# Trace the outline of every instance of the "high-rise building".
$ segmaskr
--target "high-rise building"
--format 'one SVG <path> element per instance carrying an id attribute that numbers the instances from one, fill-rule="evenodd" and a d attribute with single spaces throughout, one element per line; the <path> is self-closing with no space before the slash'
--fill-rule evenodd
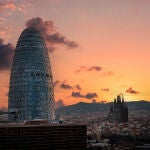
<path id="1" fill-rule="evenodd" d="M 8 108 L 9 113 L 13 113 L 16 115 L 9 114 L 9 120 L 12 121 L 17 120 L 15 121 L 27 120 L 40 119 L 55 120 L 54 93 L 52 75 L 51 67 L 49 59 L 48 52 L 44 39 L 41 34 L 37 29 L 33 28 L 29 28 L 25 29 L 20 36 L 17 44 L 12 65 L 10 81 L 9 89 L 9 93 Z"/>
<path id="2" fill-rule="evenodd" d="M 115 98 L 114 101 L 112 105 L 110 107 L 110 111 L 108 115 L 110 121 L 119 122 L 117 123 L 123 122 L 121 123 L 128 122 L 128 108 L 126 102 L 125 103 L 123 95 L 118 95 L 116 100 Z"/>

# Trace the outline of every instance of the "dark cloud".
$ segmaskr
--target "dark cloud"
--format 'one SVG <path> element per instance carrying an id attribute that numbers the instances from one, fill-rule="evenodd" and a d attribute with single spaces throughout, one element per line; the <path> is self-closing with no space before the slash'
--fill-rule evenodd
<path id="1" fill-rule="evenodd" d="M 102 69 L 102 67 L 98 66 L 80 66 L 79 69 L 78 68 L 75 72 L 77 73 L 83 71 L 101 71 Z"/>
<path id="2" fill-rule="evenodd" d="M 126 91 L 126 93 L 134 94 L 138 94 L 139 92 L 130 87 L 130 89 L 129 87 Z"/>
<path id="3" fill-rule="evenodd" d="M 63 100 L 59 99 L 61 100 L 56 101 L 55 104 L 55 108 L 59 108 L 64 106 L 64 104 Z"/>
<path id="4" fill-rule="evenodd" d="M 70 85 L 65 83 L 61 83 L 63 84 L 60 84 L 60 87 L 64 89 L 68 89 L 69 90 L 74 88 Z"/>
<path id="5" fill-rule="evenodd" d="M 89 99 L 93 98 L 98 97 L 96 93 L 87 93 L 85 96 L 85 98 Z"/>
<path id="6" fill-rule="evenodd" d="M 99 96 L 95 93 L 88 93 L 84 95 L 79 92 L 75 92 L 73 91 L 71 96 L 77 98 L 82 98 L 91 99 L 97 97 Z"/>
<path id="7" fill-rule="evenodd" d="M 97 66 L 94 66 L 90 67 L 86 70 L 91 71 L 101 71 L 103 69 L 101 67 Z"/>
<path id="8" fill-rule="evenodd" d="M 26 24 L 27 27 L 33 27 L 39 30 L 43 35 L 46 41 L 49 51 L 52 52 L 55 50 L 54 45 L 57 44 L 62 44 L 66 46 L 66 47 L 71 49 L 76 48 L 79 46 L 77 42 L 73 41 L 67 39 L 66 36 L 65 36 L 58 32 L 55 26 L 54 27 L 54 22 L 50 20 L 48 21 L 44 21 L 42 18 L 38 17 L 37 18 L 33 18 L 27 21 Z"/>
<path id="9" fill-rule="evenodd" d="M 79 84 L 74 87 L 78 90 L 82 90 L 81 86 Z"/>
<path id="10" fill-rule="evenodd" d="M 84 98 L 84 94 L 83 96 L 80 92 L 75 92 L 73 91 L 71 96 L 77 98 Z"/>
<path id="11" fill-rule="evenodd" d="M 50 21 L 43 21 L 42 18 L 38 17 L 37 17 L 35 18 L 34 18 L 27 20 L 26 25 L 28 27 L 33 27 L 37 29 L 42 32 L 42 34 L 46 37 L 50 34 L 51 34 L 56 31 L 56 27 L 54 25 L 53 21 L 49 20 Z"/>
<path id="12" fill-rule="evenodd" d="M 9 44 L 4 44 L 3 39 L 0 39 L 0 70 L 9 69 L 10 69 L 10 68 L 12 62 L 14 51 L 14 46 L 12 44 L 8 43 Z"/>
<path id="13" fill-rule="evenodd" d="M 104 91 L 107 92 L 111 90 L 108 88 L 105 88 L 101 89 L 101 91 Z"/>
<path id="14" fill-rule="evenodd" d="M 54 82 L 54 87 L 55 87 L 59 85 L 60 88 L 68 90 L 74 89 L 78 90 L 82 90 L 81 86 L 78 84 L 74 86 L 67 83 L 66 83 L 65 79 L 64 81 L 60 81 L 58 80 Z"/>
<path id="15" fill-rule="evenodd" d="M 76 42 L 67 40 L 65 36 L 62 35 L 58 32 L 55 33 L 47 36 L 46 37 L 46 41 L 52 44 L 63 44 L 67 46 L 69 48 L 74 48 L 78 47 L 78 44 Z"/>

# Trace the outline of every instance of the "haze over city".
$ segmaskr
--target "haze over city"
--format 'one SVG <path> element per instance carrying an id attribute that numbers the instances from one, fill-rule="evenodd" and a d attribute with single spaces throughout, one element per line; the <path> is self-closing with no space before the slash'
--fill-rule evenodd
<path id="1" fill-rule="evenodd" d="M 52 68 L 55 90 L 55 101 L 59 101 L 63 105 L 70 105 L 81 101 L 88 102 L 107 102 L 112 101 L 115 96 L 120 93 L 124 94 L 126 101 L 139 100 L 146 100 L 150 101 L 149 88 L 150 90 L 149 79 L 150 71 L 148 68 L 150 65 L 150 47 L 149 42 L 150 28 L 149 30 L 150 22 L 149 18 L 150 14 L 150 0 L 114 0 L 75 0 L 25 0 L 0 0 L 0 90 L 0 107 L 7 107 L 8 103 L 8 93 L 11 63 L 13 56 L 15 47 L 20 34 L 26 27 L 34 27 L 40 30 L 44 37 L 48 48 Z"/>

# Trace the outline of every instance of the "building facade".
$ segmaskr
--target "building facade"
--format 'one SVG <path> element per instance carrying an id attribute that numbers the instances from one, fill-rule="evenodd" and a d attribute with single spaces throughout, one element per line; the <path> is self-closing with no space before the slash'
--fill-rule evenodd
<path id="1" fill-rule="evenodd" d="M 84 125 L 0 125 L 0 149 L 3 150 L 86 150 L 86 126 Z"/>
<path id="2" fill-rule="evenodd" d="M 41 34 L 37 29 L 33 28 L 26 28 L 22 33 L 19 38 L 16 48 L 12 65 L 10 81 L 9 90 L 8 110 L 9 112 L 9 120 L 12 121 L 29 120 L 38 119 L 42 119 L 55 120 L 54 93 L 52 74 L 51 67 L 49 59 L 48 52 L 45 42 Z M 15 115 L 12 114 L 14 113 Z"/>
<path id="3" fill-rule="evenodd" d="M 123 122 L 128 122 L 128 108 L 126 102 L 125 103 L 123 95 L 118 95 L 116 100 L 115 98 L 114 101 L 112 105 L 110 107 L 110 111 L 108 115 L 109 120 L 112 121 L 120 123 L 119 122 L 125 123 Z"/>

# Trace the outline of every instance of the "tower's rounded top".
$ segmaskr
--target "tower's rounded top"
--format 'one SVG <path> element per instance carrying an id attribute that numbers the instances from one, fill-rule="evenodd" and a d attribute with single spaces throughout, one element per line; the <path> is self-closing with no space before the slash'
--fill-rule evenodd
<path id="1" fill-rule="evenodd" d="M 37 35 L 42 37 L 42 36 L 41 32 L 37 29 L 33 27 L 29 27 L 25 29 L 24 29 L 22 33 L 21 32 L 21 36 L 25 36 L 23 35 L 28 36 L 30 37 L 32 34 L 32 36 Z"/>
<path id="2" fill-rule="evenodd" d="M 24 29 L 22 33 L 26 33 L 35 32 L 41 33 L 39 30 L 33 27 L 28 27 Z"/>
<path id="3" fill-rule="evenodd" d="M 28 43 L 26 42 L 31 43 L 31 41 L 37 41 L 41 40 L 41 42 L 44 42 L 44 39 L 41 32 L 37 29 L 33 27 L 29 27 L 25 29 L 24 29 L 20 36 L 19 41 L 19 43 L 23 43 L 21 42 Z"/>
<path id="4" fill-rule="evenodd" d="M 16 65 L 13 66 L 25 66 L 25 62 L 27 67 L 28 64 L 28 66 L 32 65 L 33 66 L 40 66 L 40 64 L 42 69 L 44 63 L 44 67 L 48 67 L 49 66 L 48 57 L 48 53 L 46 45 L 43 37 L 41 33 L 38 29 L 31 27 L 27 27 L 29 28 L 24 29 L 20 36 L 16 47 L 14 61 L 12 62 Z"/>

